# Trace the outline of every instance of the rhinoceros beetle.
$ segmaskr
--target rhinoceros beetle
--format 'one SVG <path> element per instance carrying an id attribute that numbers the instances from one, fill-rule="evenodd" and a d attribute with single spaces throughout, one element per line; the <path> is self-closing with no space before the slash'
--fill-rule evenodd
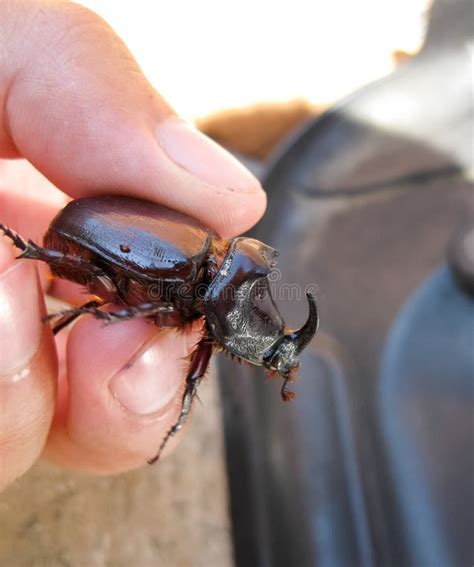
<path id="1" fill-rule="evenodd" d="M 80 306 L 47 317 L 54 320 L 52 332 L 56 333 L 81 315 L 88 313 L 107 322 L 144 317 L 161 327 L 182 327 L 199 319 L 204 319 L 203 335 L 191 355 L 180 416 L 163 441 L 156 456 L 148 462 L 156 461 L 169 438 L 181 429 L 186 420 L 199 385 L 205 373 L 213 350 L 222 350 L 254 365 L 262 366 L 284 379 L 280 394 L 285 402 L 295 396 L 288 388 L 289 382 L 294 380 L 300 353 L 317 331 L 318 317 L 315 299 L 308 293 L 309 317 L 300 330 L 288 330 L 272 298 L 267 276 L 275 264 L 276 250 L 259 241 L 246 237 L 224 240 L 194 219 L 155 203 L 123 196 L 99 196 L 71 201 L 53 220 L 44 237 L 43 248 L 24 238 L 0 223 L 0 229 L 23 253 L 18 257 L 45 261 L 55 275 L 82 285 L 97 298 Z M 119 310 L 105 312 L 99 308 L 108 303 L 120 304 Z"/>

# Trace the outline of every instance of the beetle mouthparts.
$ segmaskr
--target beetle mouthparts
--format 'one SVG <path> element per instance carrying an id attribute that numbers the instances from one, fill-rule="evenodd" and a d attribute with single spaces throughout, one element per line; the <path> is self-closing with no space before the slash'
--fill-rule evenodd
<path id="1" fill-rule="evenodd" d="M 311 340 L 317 331 L 319 324 L 319 319 L 315 297 L 310 293 L 306 293 L 309 306 L 309 314 L 306 323 L 299 329 L 291 333 L 290 337 L 296 347 L 298 353 L 304 349 Z"/>

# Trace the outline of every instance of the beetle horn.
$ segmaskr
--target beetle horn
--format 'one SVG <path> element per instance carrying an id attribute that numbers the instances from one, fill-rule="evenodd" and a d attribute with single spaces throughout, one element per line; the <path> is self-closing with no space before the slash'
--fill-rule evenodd
<path id="1" fill-rule="evenodd" d="M 316 301 L 313 295 L 309 293 L 306 294 L 309 306 L 309 314 L 306 323 L 299 329 L 291 333 L 291 337 L 297 347 L 297 351 L 300 352 L 304 349 L 314 336 L 318 328 L 319 320 Z"/>

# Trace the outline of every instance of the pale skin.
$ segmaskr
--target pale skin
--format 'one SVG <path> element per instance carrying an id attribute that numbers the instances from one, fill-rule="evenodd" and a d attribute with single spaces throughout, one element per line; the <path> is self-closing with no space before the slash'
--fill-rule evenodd
<path id="1" fill-rule="evenodd" d="M 52 217 L 68 199 L 114 192 L 150 199 L 196 217 L 224 237 L 232 237 L 250 228 L 262 215 L 267 201 L 258 181 L 223 150 L 183 124 L 160 94 L 148 83 L 130 52 L 109 26 L 94 13 L 66 1 L 0 1 L 0 221 L 38 242 Z M 0 237 L 0 490 L 22 475 L 42 456 L 64 467 L 99 474 L 112 474 L 143 466 L 154 454 L 178 414 L 186 366 L 183 360 L 200 337 L 198 328 L 181 335 L 137 320 L 107 326 L 87 315 L 54 338 L 48 326 L 40 322 L 45 313 L 43 292 L 80 304 L 88 298 L 67 283 L 50 280 L 46 267 L 24 260 L 14 260 L 18 252 L 5 237 Z"/>

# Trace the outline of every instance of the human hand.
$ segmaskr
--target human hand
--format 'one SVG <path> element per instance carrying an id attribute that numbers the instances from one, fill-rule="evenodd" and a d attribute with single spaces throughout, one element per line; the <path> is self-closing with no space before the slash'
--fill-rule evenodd
<path id="1" fill-rule="evenodd" d="M 193 216 L 227 238 L 250 228 L 263 214 L 266 200 L 257 180 L 221 148 L 179 119 L 165 100 L 149 84 L 126 47 L 103 20 L 83 7 L 63 1 L 0 1 L 0 221 L 38 242 L 52 217 L 67 199 L 114 192 L 146 198 Z M 26 260 L 14 260 L 18 253 L 5 238 L 0 238 L 0 489 L 29 469 L 41 454 L 62 466 L 102 474 L 114 473 L 140 466 L 155 454 L 162 438 L 178 416 L 185 370 L 183 360 L 200 336 L 196 330 L 181 334 L 157 328 L 138 319 L 106 327 L 92 317 L 83 317 L 73 328 L 62 331 L 55 340 L 48 325 L 40 323 L 45 313 L 43 292 L 77 301 L 77 293 L 69 284 L 48 279 L 45 266 Z"/>

